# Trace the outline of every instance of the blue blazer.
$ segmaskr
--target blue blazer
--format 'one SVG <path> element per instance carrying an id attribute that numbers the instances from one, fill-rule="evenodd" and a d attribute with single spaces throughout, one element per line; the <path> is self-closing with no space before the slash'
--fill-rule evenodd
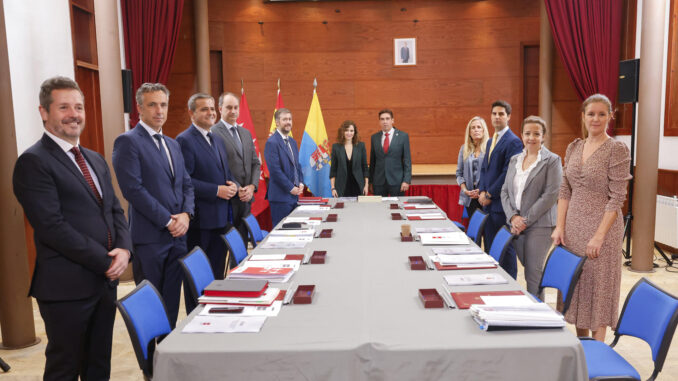
<path id="1" fill-rule="evenodd" d="M 190 177 L 186 169 L 179 144 L 174 140 L 166 136 L 164 138 L 170 152 L 174 173 L 174 177 L 165 163 L 165 159 L 156 145 L 155 141 L 141 125 L 137 124 L 135 128 L 121 135 L 115 140 L 112 158 L 114 168 L 122 194 L 129 201 L 129 221 L 133 244 L 141 244 L 171 242 L 172 238 L 166 226 L 172 215 L 185 212 L 194 215 L 194 192 Z"/>
<path id="2" fill-rule="evenodd" d="M 489 139 L 486 146 L 486 152 L 481 169 L 480 176 L 480 181 L 478 187 L 481 192 L 485 191 L 490 193 L 492 201 L 489 206 L 489 212 L 498 213 L 503 213 L 503 209 L 501 199 L 501 190 L 504 183 L 508 166 L 511 158 L 522 151 L 523 145 L 521 140 L 509 129 L 496 144 L 490 159 L 489 153 L 493 138 Z"/>
<path id="3" fill-rule="evenodd" d="M 303 184 L 303 176 L 298 159 L 298 150 L 296 141 L 291 137 L 289 137 L 291 146 L 293 153 L 293 158 L 290 157 L 288 148 L 279 132 L 276 131 L 270 136 L 265 145 L 264 155 L 269 171 L 269 176 L 270 180 L 267 188 L 266 199 L 273 202 L 296 203 L 299 197 L 290 194 L 290 190 L 295 187 L 294 180 L 294 171 L 296 166 L 299 182 Z"/>
<path id="4" fill-rule="evenodd" d="M 213 144 L 218 151 L 219 157 L 200 131 L 192 123 L 190 127 L 177 136 L 177 141 L 181 147 L 186 169 L 190 177 L 194 188 L 195 200 L 195 217 L 191 224 L 191 228 L 210 229 L 224 228 L 228 222 L 228 211 L 229 201 L 217 197 L 218 185 L 225 185 L 227 180 L 237 183 L 230 172 L 227 154 L 224 147 L 224 142 L 218 134 L 212 134 Z"/>

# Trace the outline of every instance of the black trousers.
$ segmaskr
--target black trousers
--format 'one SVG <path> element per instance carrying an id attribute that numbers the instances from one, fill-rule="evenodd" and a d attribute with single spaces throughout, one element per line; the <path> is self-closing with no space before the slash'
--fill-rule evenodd
<path id="1" fill-rule="evenodd" d="M 385 197 L 402 196 L 405 194 L 400 191 L 401 184 L 395 185 L 384 184 L 380 185 L 373 184 L 373 189 L 374 195 L 379 195 Z"/>
<path id="2" fill-rule="evenodd" d="M 106 380 L 110 379 L 112 335 L 115 316 L 115 301 L 117 297 L 117 287 L 111 284 L 106 284 L 97 294 L 85 299 L 70 301 L 37 301 L 41 315 L 44 321 L 48 341 L 45 352 L 46 358 L 44 380 L 77 380 L 79 375 L 82 381 Z"/>

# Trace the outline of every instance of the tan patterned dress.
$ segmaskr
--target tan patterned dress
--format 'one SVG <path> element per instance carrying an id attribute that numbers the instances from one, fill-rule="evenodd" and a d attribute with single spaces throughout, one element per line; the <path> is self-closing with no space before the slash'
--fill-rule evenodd
<path id="1" fill-rule="evenodd" d="M 564 236 L 565 246 L 579 256 L 585 256 L 586 245 L 596 232 L 605 212 L 614 211 L 618 215 L 605 238 L 598 258 L 586 260 L 580 279 L 574 291 L 571 304 L 565 316 L 565 320 L 579 328 L 595 330 L 603 326 L 616 327 L 618 316 L 618 304 L 620 292 L 622 245 L 624 227 L 621 208 L 626 197 L 628 180 L 630 180 L 630 151 L 624 143 L 609 138 L 583 163 L 582 158 L 584 140 L 576 139 L 567 148 L 559 198 L 569 200 Z"/>

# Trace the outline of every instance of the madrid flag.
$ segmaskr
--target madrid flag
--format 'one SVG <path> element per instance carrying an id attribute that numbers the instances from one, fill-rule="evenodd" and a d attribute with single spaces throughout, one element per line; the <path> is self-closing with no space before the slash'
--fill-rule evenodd
<path id="1" fill-rule="evenodd" d="M 327 134 L 317 94 L 314 88 L 313 97 L 303 135 L 299 152 L 299 160 L 304 179 L 304 183 L 307 187 L 315 196 L 326 197 L 332 197 L 329 175 L 330 171 L 330 154 Z"/>

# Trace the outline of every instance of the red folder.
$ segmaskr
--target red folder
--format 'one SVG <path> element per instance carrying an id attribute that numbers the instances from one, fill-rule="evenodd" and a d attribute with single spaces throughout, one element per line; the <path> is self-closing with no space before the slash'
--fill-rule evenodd
<path id="1" fill-rule="evenodd" d="M 450 293 L 459 309 L 467 309 L 473 304 L 485 304 L 480 296 L 495 296 L 518 295 L 524 295 L 523 291 L 519 290 L 513 290 L 509 291 L 493 291 L 471 292 L 456 292 Z"/>
<path id="2" fill-rule="evenodd" d="M 488 269 L 497 268 L 496 264 L 494 265 L 480 266 L 480 265 L 476 267 L 459 267 L 456 265 L 442 265 L 438 262 L 434 262 L 436 269 L 441 271 L 448 270 L 461 270 L 482 269 Z"/>
<path id="3" fill-rule="evenodd" d="M 419 216 L 407 216 L 407 219 L 410 220 L 421 220 L 423 219 Z M 441 218 L 425 219 L 428 220 L 445 220 L 447 219 L 443 216 L 439 217 Z"/>
<path id="4" fill-rule="evenodd" d="M 226 279 L 222 280 L 213 280 L 204 290 L 204 295 L 216 297 L 256 298 L 264 294 L 269 285 L 267 280 L 237 280 Z"/>

